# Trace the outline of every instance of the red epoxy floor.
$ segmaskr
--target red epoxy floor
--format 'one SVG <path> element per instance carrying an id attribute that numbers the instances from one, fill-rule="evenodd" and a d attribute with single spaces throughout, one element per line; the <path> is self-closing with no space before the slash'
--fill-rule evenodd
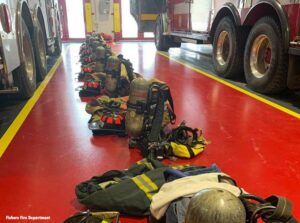
<path id="1" fill-rule="evenodd" d="M 236 179 L 240 186 L 250 192 L 263 196 L 274 194 L 285 196 L 291 199 L 294 204 L 294 215 L 300 219 L 300 194 L 298 190 L 300 183 L 300 120 L 299 120 L 195 72 L 183 66 L 156 54 L 154 46 L 150 43 L 142 44 L 129 43 L 114 46 L 115 50 L 122 53 L 133 62 L 135 70 L 143 74 L 148 78 L 154 76 L 168 83 L 171 88 L 174 100 L 178 123 L 185 119 L 192 127 L 201 127 L 204 131 L 206 138 L 212 142 L 203 154 L 191 160 L 177 161 L 183 163 L 188 162 L 201 165 L 209 165 L 214 162 L 224 171 Z M 85 104 L 79 99 L 78 94 L 74 89 L 78 86 L 75 73 L 79 71 L 78 56 L 79 44 L 72 44 L 64 50 L 64 62 L 59 68 L 39 100 L 5 153 L 0 160 L 0 222 L 6 222 L 6 216 L 50 216 L 53 223 L 59 223 L 73 213 L 85 209 L 75 199 L 74 188 L 76 184 L 91 177 L 112 169 L 124 169 L 141 158 L 137 151 L 127 149 L 127 139 L 112 136 L 100 137 L 93 137 L 87 126 L 89 115 L 84 112 Z M 144 219 L 122 218 L 122 223 L 148 222 Z"/>

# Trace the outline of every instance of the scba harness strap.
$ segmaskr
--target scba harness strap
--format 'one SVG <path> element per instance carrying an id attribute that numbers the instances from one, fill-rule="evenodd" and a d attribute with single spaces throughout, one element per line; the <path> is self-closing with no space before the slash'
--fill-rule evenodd
<path id="1" fill-rule="evenodd" d="M 173 101 L 170 90 L 168 86 L 164 84 L 154 82 L 150 87 L 148 97 L 148 101 L 154 100 L 158 102 L 157 103 L 154 107 L 152 103 L 151 103 L 147 106 L 149 106 L 147 110 L 148 110 L 150 116 L 153 112 L 153 116 L 152 127 L 148 137 L 149 142 L 158 142 L 162 126 L 163 119 L 163 115 L 165 110 L 165 102 L 168 102 L 170 106 L 170 109 L 168 109 L 171 124 L 175 124 L 176 116 L 174 112 L 174 106 Z"/>
<path id="2" fill-rule="evenodd" d="M 295 223 L 299 222 L 292 216 L 292 204 L 287 198 L 274 195 L 264 199 L 255 195 L 247 194 L 241 194 L 240 198 L 244 205 L 247 213 L 247 218 L 249 223 L 256 223 L 260 218 L 263 222 L 270 223 Z"/>
<path id="3" fill-rule="evenodd" d="M 136 103 L 135 108 L 138 114 L 144 114 L 145 116 L 143 126 L 143 132 L 138 141 L 137 140 L 137 144 L 141 151 L 144 157 L 148 157 L 156 159 L 161 159 L 165 158 L 165 144 L 167 143 L 162 133 L 162 129 L 169 123 L 174 124 L 176 119 L 173 101 L 169 87 L 165 83 L 154 81 L 149 87 L 147 99 L 147 103 Z"/>

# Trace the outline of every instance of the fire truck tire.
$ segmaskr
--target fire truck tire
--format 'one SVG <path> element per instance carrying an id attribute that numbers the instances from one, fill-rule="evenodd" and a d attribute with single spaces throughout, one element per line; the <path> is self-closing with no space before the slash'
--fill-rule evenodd
<path id="1" fill-rule="evenodd" d="M 246 39 L 246 29 L 236 27 L 232 20 L 228 17 L 224 17 L 219 23 L 216 30 L 214 37 L 213 46 L 213 63 L 216 71 L 219 76 L 226 78 L 233 78 L 243 73 L 243 60 L 244 46 Z"/>
<path id="2" fill-rule="evenodd" d="M 56 31 L 57 37 L 55 39 L 55 50 L 54 54 L 58 56 L 59 55 L 61 54 L 62 50 L 62 46 L 61 31 L 59 24 L 58 26 L 59 22 L 58 18 L 57 17 L 56 26 Z"/>
<path id="3" fill-rule="evenodd" d="M 47 73 L 47 59 L 46 54 L 45 37 L 41 27 L 40 21 L 35 24 L 34 31 L 34 38 L 33 42 L 35 43 L 34 45 L 34 49 L 36 62 L 37 80 L 40 81 L 42 81 L 45 77 Z"/>
<path id="4" fill-rule="evenodd" d="M 162 51 L 168 51 L 170 47 L 170 40 L 168 36 L 164 36 L 163 33 L 163 27 L 162 22 L 160 17 L 158 17 L 156 21 L 155 30 L 154 35 L 155 33 L 155 43 L 157 50 Z"/>
<path id="5" fill-rule="evenodd" d="M 31 39 L 30 34 L 26 25 L 23 19 L 22 18 L 21 29 L 21 39 L 22 45 L 21 43 L 22 48 L 20 53 L 23 54 L 23 61 L 21 61 L 21 65 L 13 72 L 13 76 L 15 85 L 19 88 L 18 98 L 22 99 L 26 99 L 30 98 L 33 94 L 36 88 L 36 71 L 35 60 L 32 42 Z"/>
<path id="6" fill-rule="evenodd" d="M 279 93 L 286 89 L 287 85 L 287 75 L 288 55 L 286 51 L 284 50 L 283 41 L 279 25 L 275 21 L 275 20 L 269 17 L 264 17 L 257 22 L 252 29 L 247 40 L 244 58 L 244 67 L 246 80 L 250 88 L 258 92 L 263 93 L 272 94 Z"/>

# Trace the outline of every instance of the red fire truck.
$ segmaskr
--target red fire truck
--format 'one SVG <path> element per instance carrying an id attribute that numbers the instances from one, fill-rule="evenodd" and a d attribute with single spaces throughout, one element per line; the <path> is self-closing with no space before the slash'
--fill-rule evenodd
<path id="1" fill-rule="evenodd" d="M 248 86 L 257 92 L 266 93 L 278 93 L 287 88 L 294 89 L 300 89 L 300 0 L 131 0 L 131 12 L 137 21 L 141 32 L 155 31 L 155 42 L 157 49 L 165 51 L 172 47 L 180 47 L 181 42 L 209 43 L 213 44 L 213 64 L 218 75 L 225 78 L 233 78 L 244 73 Z"/>
<path id="2" fill-rule="evenodd" d="M 53 0 L 0 0 L 0 94 L 7 93 L 15 93 L 21 98 L 27 98 L 31 97 L 35 90 L 37 82 L 43 80 L 47 72 L 47 60 L 46 56 L 52 54 L 60 54 L 61 50 L 61 35 L 60 20 L 57 2 Z"/>

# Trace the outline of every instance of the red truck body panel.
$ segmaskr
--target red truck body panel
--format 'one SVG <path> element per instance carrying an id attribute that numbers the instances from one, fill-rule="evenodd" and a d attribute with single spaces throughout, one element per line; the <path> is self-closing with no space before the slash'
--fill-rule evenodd
<path id="1" fill-rule="evenodd" d="M 254 1 L 251 5 L 251 1 L 221 0 L 195 0 L 191 1 L 183 0 L 168 0 L 168 14 L 171 29 L 170 32 L 200 33 L 209 33 L 211 29 L 211 26 L 215 17 L 225 4 L 231 3 L 235 8 L 239 14 L 239 18 L 242 25 L 247 18 L 248 13 L 251 9 L 259 4 L 262 4 L 262 1 Z M 290 41 L 294 41 L 299 38 L 300 32 L 300 1 L 296 0 L 284 0 L 276 3 L 280 4 L 286 16 L 288 22 L 290 34 Z M 264 15 L 264 10 L 257 7 L 256 11 L 257 15 Z M 268 0 L 263 2 L 268 3 Z"/>
<path id="2" fill-rule="evenodd" d="M 171 26 L 172 30 L 177 31 L 189 31 L 190 29 L 190 22 L 189 24 L 190 18 L 189 19 L 190 14 L 190 10 L 189 5 L 190 4 L 186 3 L 186 0 L 170 0 L 169 7 L 169 13 L 171 21 Z"/>

